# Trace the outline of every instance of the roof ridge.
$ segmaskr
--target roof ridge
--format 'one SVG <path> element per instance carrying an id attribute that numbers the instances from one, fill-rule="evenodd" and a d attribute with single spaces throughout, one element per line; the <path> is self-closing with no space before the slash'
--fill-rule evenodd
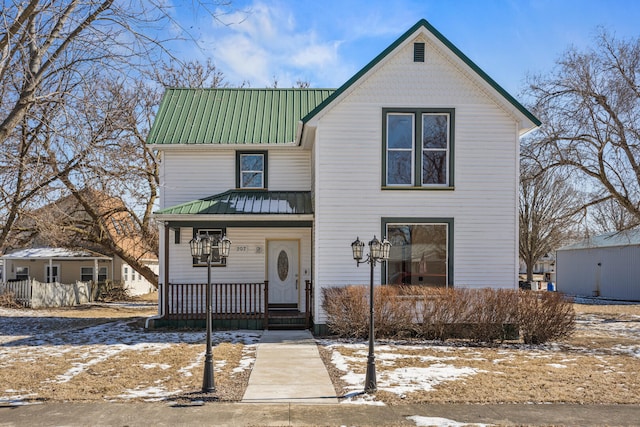
<path id="1" fill-rule="evenodd" d="M 537 126 L 541 124 L 540 120 L 503 88 L 449 40 L 425 19 L 423 18 L 411 27 L 368 63 L 321 103 L 309 112 L 306 116 L 302 118 L 302 122 L 306 123 L 321 111 L 343 93 L 352 85 L 361 78 L 407 39 L 422 27 L 432 34 L 450 50 L 455 55 L 471 68 L 479 77 L 483 79 L 501 95 L 506 100 L 510 103 Z"/>

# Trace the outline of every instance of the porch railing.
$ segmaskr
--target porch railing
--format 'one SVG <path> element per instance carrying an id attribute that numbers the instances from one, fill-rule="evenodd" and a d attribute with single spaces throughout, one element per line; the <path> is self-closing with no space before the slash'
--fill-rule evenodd
<path id="1" fill-rule="evenodd" d="M 221 283 L 211 284 L 212 294 L 212 318 L 226 320 L 249 319 L 265 319 L 268 314 L 268 281 L 261 283 Z M 165 318 L 183 320 L 206 319 L 206 284 L 169 284 L 165 294 Z"/>

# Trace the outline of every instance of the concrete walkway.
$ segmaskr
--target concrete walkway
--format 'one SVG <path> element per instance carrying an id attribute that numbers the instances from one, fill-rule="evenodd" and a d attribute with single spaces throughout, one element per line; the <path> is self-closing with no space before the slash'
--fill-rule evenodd
<path id="1" fill-rule="evenodd" d="M 242 403 L 290 403 L 313 404 L 338 404 L 336 393 L 324 364 L 321 359 L 314 339 L 309 331 L 265 331 L 258 344 L 255 364 L 249 378 L 249 383 L 243 398 Z"/>

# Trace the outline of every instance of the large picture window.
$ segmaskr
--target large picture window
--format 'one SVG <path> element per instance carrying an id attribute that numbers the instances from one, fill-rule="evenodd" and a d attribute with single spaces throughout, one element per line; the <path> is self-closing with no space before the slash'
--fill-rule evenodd
<path id="1" fill-rule="evenodd" d="M 237 152 L 237 188 L 258 189 L 267 188 L 267 153 L 262 151 L 260 152 Z"/>
<path id="2" fill-rule="evenodd" d="M 214 244 L 215 244 L 212 249 L 211 265 L 222 266 L 226 264 L 226 259 L 220 257 L 218 242 L 223 238 L 224 234 L 224 229 L 194 229 L 194 237 L 202 238 L 207 237 L 213 240 Z M 193 266 L 207 266 L 207 262 L 200 259 L 193 258 Z"/>
<path id="3" fill-rule="evenodd" d="M 452 284 L 451 275 L 452 270 L 451 261 L 451 242 L 453 219 L 443 219 L 399 222 L 393 219 L 386 219 L 384 225 L 387 237 L 392 245 L 389 259 L 387 263 L 386 278 L 388 284 L 401 285 L 420 285 L 438 287 L 447 287 Z"/>
<path id="4" fill-rule="evenodd" d="M 433 110 L 429 109 L 419 110 L 396 110 L 384 109 L 383 113 L 384 117 L 384 161 L 383 186 L 388 187 L 421 187 L 425 188 L 442 187 L 453 187 L 453 125 L 453 110 Z"/>

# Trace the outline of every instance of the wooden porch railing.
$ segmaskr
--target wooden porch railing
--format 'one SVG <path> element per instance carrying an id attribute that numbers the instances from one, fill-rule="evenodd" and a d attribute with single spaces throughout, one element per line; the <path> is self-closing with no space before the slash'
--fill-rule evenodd
<path id="1" fill-rule="evenodd" d="M 212 284 L 212 320 L 228 320 L 263 319 L 265 329 L 268 329 L 269 321 L 269 281 L 259 283 L 218 283 Z M 206 319 L 206 284 L 171 284 L 163 291 L 164 318 L 174 320 L 195 320 Z M 311 328 L 313 291 L 311 281 L 306 279 L 305 286 L 305 297 L 304 307 L 305 325 L 307 329 Z"/>
<path id="2" fill-rule="evenodd" d="M 233 320 L 240 319 L 268 319 L 268 281 L 261 283 L 221 283 L 211 284 L 212 290 L 212 318 Z M 189 320 L 198 319 L 206 319 L 206 284 L 170 284 L 165 292 L 164 312 L 167 319 Z"/>

